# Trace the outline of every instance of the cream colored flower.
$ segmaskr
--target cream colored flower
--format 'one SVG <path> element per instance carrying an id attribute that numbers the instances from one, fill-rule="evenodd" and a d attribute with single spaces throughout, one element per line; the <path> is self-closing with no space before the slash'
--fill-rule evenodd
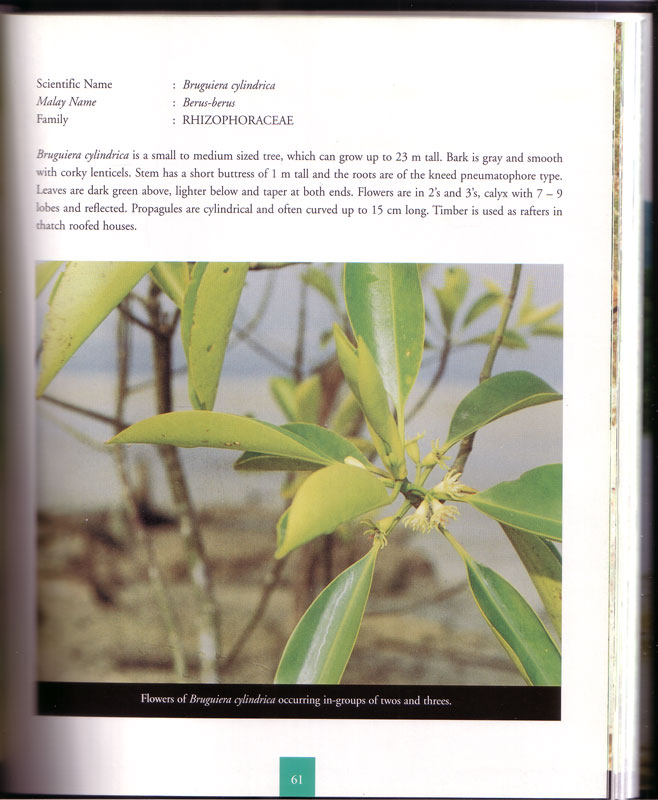
<path id="1" fill-rule="evenodd" d="M 434 487 L 432 491 L 447 498 L 456 499 L 461 497 L 470 490 L 469 487 L 458 481 L 461 477 L 461 473 L 450 469 L 445 475 L 441 481 Z"/>
<path id="2" fill-rule="evenodd" d="M 430 521 L 432 514 L 430 507 L 430 504 L 427 499 L 423 499 L 419 506 L 415 509 L 414 513 L 406 517 L 404 521 L 405 526 L 417 531 L 424 533 L 428 533 L 432 526 Z"/>
<path id="3" fill-rule="evenodd" d="M 459 510 L 456 506 L 448 505 L 441 501 L 436 499 L 432 499 L 430 505 L 431 512 L 430 521 L 430 526 L 435 527 L 440 530 L 445 527 L 448 523 L 459 515 Z"/>

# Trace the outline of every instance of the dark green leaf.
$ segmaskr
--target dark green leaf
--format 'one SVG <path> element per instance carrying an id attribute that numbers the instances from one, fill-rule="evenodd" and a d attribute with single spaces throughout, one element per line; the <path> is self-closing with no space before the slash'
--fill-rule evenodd
<path id="1" fill-rule="evenodd" d="M 464 500 L 483 513 L 504 524 L 522 531 L 558 541 L 562 539 L 562 464 L 552 464 L 541 466 L 524 473 L 519 479 L 500 483 L 484 491 L 465 496 Z"/>
<path id="2" fill-rule="evenodd" d="M 274 684 L 336 684 L 340 683 L 360 629 L 372 582 L 378 549 L 375 545 L 366 555 L 335 578 L 314 601 L 297 625 L 288 641 L 276 673 Z"/>
<path id="3" fill-rule="evenodd" d="M 387 391 L 392 398 L 399 414 L 416 379 L 421 362 L 423 350 L 425 317 L 421 285 L 416 264 L 345 264 L 344 287 L 347 308 L 351 324 L 356 336 L 364 339 L 376 363 Z"/>
<path id="4" fill-rule="evenodd" d="M 561 395 L 554 390 L 544 381 L 531 373 L 523 371 L 515 371 L 502 373 L 482 382 L 464 397 L 457 408 L 451 421 L 447 441 L 443 447 L 444 451 L 462 439 L 491 422 L 513 412 L 533 406 L 561 399 Z"/>

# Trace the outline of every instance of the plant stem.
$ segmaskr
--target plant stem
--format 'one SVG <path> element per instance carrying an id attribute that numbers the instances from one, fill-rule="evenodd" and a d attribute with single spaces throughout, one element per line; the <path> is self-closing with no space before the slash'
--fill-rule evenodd
<path id="1" fill-rule="evenodd" d="M 184 650 L 169 598 L 156 556 L 151 536 L 142 522 L 136 498 L 130 481 L 124 445 L 117 445 L 112 450 L 119 476 L 125 505 L 130 526 L 135 533 L 138 543 L 146 554 L 148 578 L 165 626 L 169 647 L 172 655 L 174 671 L 178 679 L 182 680 L 185 676 Z M 130 345 L 129 336 L 129 329 L 126 316 L 119 314 L 117 318 L 117 385 L 115 411 L 117 423 L 123 418 L 125 402 L 127 395 Z M 122 424 L 115 424 L 115 432 L 122 430 Z"/>
<path id="2" fill-rule="evenodd" d="M 427 388 L 407 416 L 407 421 L 410 421 L 420 410 L 425 404 L 433 391 L 439 383 L 444 373 L 452 346 L 452 342 L 450 337 L 446 335 L 440 357 L 438 366 Z"/>
<path id="3" fill-rule="evenodd" d="M 491 373 L 495 359 L 502 342 L 505 330 L 518 289 L 522 266 L 518 263 L 514 268 L 510 289 L 507 296 L 504 300 L 500 319 L 492 340 L 479 377 L 479 382 L 481 383 L 491 377 Z M 456 472 L 463 473 L 466 462 L 472 450 L 475 432 L 462 441 L 458 454 L 452 466 Z"/>
<path id="4" fill-rule="evenodd" d="M 195 589 L 199 606 L 199 642 L 200 682 L 219 682 L 219 658 L 221 653 L 220 632 L 220 613 L 214 597 L 209 560 L 205 551 L 197 517 L 194 511 L 187 483 L 177 448 L 170 445 L 159 445 L 158 450 L 164 466 L 173 500 L 180 531 L 185 545 L 190 579 Z M 152 282 L 148 300 L 149 322 L 158 333 L 152 339 L 157 408 L 158 415 L 168 413 L 173 410 L 171 373 L 172 337 L 175 328 L 171 323 L 164 327 L 159 299 L 160 289 Z"/>

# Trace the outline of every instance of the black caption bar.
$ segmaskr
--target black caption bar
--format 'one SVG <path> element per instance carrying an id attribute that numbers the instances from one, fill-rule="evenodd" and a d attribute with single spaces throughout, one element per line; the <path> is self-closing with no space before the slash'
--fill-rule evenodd
<path id="1" fill-rule="evenodd" d="M 378 686 L 347 685 L 343 686 L 244 684 L 151 684 L 39 682 L 37 708 L 39 714 L 67 716 L 201 718 L 410 719 L 507 720 L 559 720 L 561 716 L 561 687 L 424 686 L 412 685 Z"/>

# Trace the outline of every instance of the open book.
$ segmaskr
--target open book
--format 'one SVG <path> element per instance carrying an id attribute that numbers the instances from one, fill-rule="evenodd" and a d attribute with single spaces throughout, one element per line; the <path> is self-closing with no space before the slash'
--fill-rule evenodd
<path id="1" fill-rule="evenodd" d="M 647 16 L 283 15 L 3 17 L 7 217 L 8 379 L 6 488 L 8 543 L 7 787 L 14 792 L 71 795 L 553 797 L 632 797 L 638 787 L 638 498 L 639 476 L 643 73 L 650 20 Z"/>

